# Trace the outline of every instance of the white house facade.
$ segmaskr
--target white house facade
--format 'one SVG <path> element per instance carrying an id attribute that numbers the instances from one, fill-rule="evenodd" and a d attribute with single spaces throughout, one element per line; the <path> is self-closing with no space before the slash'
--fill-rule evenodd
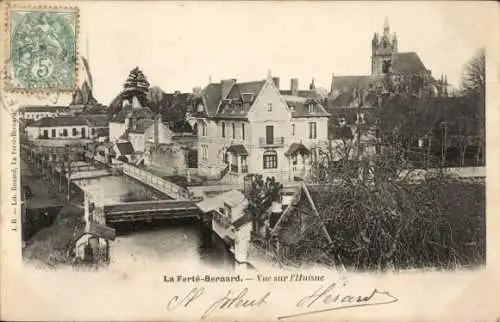
<path id="1" fill-rule="evenodd" d="M 29 139 L 33 140 L 38 139 L 66 139 L 89 138 L 89 125 L 87 119 L 82 116 L 59 116 L 57 117 L 49 117 L 43 118 L 30 125 L 25 128 L 26 133 Z"/>
<path id="2" fill-rule="evenodd" d="M 315 98 L 306 98 L 293 95 L 282 95 L 278 87 L 279 82 L 277 78 L 269 77 L 265 80 L 245 83 L 239 83 L 234 80 L 224 80 L 220 83 L 211 83 L 203 91 L 203 103 L 197 110 L 198 162 L 199 173 L 226 181 L 242 182 L 245 173 L 257 173 L 267 176 L 273 176 L 281 182 L 292 181 L 305 176 L 311 159 L 311 151 L 327 143 L 327 127 L 329 115 Z"/>

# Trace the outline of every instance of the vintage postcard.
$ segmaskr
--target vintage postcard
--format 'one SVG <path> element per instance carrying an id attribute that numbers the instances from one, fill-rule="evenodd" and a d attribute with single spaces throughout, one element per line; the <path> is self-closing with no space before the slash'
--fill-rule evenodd
<path id="1" fill-rule="evenodd" d="M 5 1 L 1 4 L 0 85 L 1 120 L 0 315 L 1 320 L 146 321 L 500 321 L 499 159 L 499 6 L 493 2 L 353 2 L 39 1 Z"/>

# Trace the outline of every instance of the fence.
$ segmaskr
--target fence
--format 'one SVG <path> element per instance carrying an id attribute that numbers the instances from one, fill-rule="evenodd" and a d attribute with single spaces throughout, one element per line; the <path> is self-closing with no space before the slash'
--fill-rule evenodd
<path id="1" fill-rule="evenodd" d="M 141 169 L 129 164 L 116 161 L 115 168 L 127 175 L 166 194 L 168 196 L 176 200 L 185 200 L 189 199 L 189 194 L 188 190 L 181 187 L 175 184 L 157 176 L 147 171 Z"/>

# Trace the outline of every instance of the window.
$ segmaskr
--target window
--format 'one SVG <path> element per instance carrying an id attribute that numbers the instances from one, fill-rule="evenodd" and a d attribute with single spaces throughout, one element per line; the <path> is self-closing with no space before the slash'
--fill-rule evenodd
<path id="1" fill-rule="evenodd" d="M 208 146 L 206 145 L 202 145 L 202 156 L 203 160 L 207 160 L 208 158 Z"/>
<path id="2" fill-rule="evenodd" d="M 278 162 L 277 155 L 276 151 L 265 151 L 263 157 L 263 168 L 266 169 L 276 169 L 278 166 Z"/>
<path id="3" fill-rule="evenodd" d="M 201 122 L 200 127 L 201 125 L 201 131 L 200 135 L 203 136 L 207 136 L 207 124 L 205 122 Z"/>
<path id="4" fill-rule="evenodd" d="M 272 110 L 272 103 L 268 103 L 268 107 L 267 108 L 270 113 Z"/>
<path id="5" fill-rule="evenodd" d="M 95 128 L 92 128 L 91 132 L 93 136 L 94 134 L 95 136 Z"/>
<path id="6" fill-rule="evenodd" d="M 77 134 L 77 129 L 76 128 L 72 128 L 72 136 L 76 136 Z"/>
<path id="7" fill-rule="evenodd" d="M 245 140 L 245 123 L 242 123 L 242 139 Z"/>
<path id="8" fill-rule="evenodd" d="M 315 108 L 314 104 L 310 103 L 311 104 L 308 104 L 309 113 L 315 113 Z"/>
<path id="9" fill-rule="evenodd" d="M 295 134 L 295 124 L 292 124 L 292 136 L 296 135 Z"/>
<path id="10" fill-rule="evenodd" d="M 388 60 L 387 60 L 383 61 L 382 73 L 383 72 L 385 74 L 389 72 L 391 67 L 391 62 Z"/>
<path id="11" fill-rule="evenodd" d="M 43 137 L 46 138 L 48 137 L 48 130 L 44 130 L 43 133 Z"/>
<path id="12" fill-rule="evenodd" d="M 51 135 L 52 137 L 56 137 L 56 130 L 54 129 L 51 130 Z"/>
<path id="13" fill-rule="evenodd" d="M 235 130 L 235 123 L 232 123 L 232 138 L 235 139 L 235 133 L 236 135 Z"/>
<path id="14" fill-rule="evenodd" d="M 247 173 L 248 171 L 247 157 L 245 156 L 240 156 L 241 160 L 241 169 L 242 173 Z"/>
<path id="15" fill-rule="evenodd" d="M 317 135 L 316 130 L 316 122 L 309 122 L 309 139 L 316 139 Z"/>
<path id="16" fill-rule="evenodd" d="M 225 123 L 222 123 L 222 136 L 224 139 L 225 135 Z"/>
<path id="17" fill-rule="evenodd" d="M 68 137 L 68 130 L 67 129 L 63 129 L 62 136 L 66 137 L 67 135 Z"/>
<path id="18" fill-rule="evenodd" d="M 266 126 L 266 144 L 274 144 L 274 126 L 272 125 L 268 125 L 270 126 Z"/>

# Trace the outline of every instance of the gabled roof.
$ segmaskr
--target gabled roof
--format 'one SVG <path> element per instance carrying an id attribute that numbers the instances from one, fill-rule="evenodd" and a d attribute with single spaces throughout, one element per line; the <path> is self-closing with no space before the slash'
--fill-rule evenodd
<path id="1" fill-rule="evenodd" d="M 116 146 L 121 155 L 129 155 L 134 153 L 134 150 L 132 144 L 129 142 L 124 142 L 122 143 L 116 143 Z"/>
<path id="2" fill-rule="evenodd" d="M 109 124 L 108 116 L 107 115 L 91 114 L 89 115 L 85 115 L 85 117 L 87 120 L 89 124 L 89 126 L 96 127 L 107 127 Z"/>
<path id="3" fill-rule="evenodd" d="M 282 214 L 273 229 L 271 233 L 285 243 L 290 244 L 295 244 L 301 241 L 305 232 L 309 232 L 322 233 L 327 242 L 331 243 L 332 241 L 331 237 L 326 228 L 311 194 L 305 184 L 301 183 L 291 202 Z M 309 210 L 307 211 L 303 212 L 302 206 Z M 300 231 L 302 227 L 305 231 Z"/>
<path id="4" fill-rule="evenodd" d="M 221 84 L 219 83 L 212 83 L 210 84 L 209 84 L 204 88 L 202 92 L 202 96 L 206 110 L 207 116 L 213 116 L 216 114 L 219 103 L 221 99 Z"/>
<path id="5" fill-rule="evenodd" d="M 131 133 L 144 134 L 148 127 L 149 128 L 154 122 L 154 120 L 150 119 L 140 119 L 136 121 L 135 124 L 129 124 L 129 127 L 128 132 Z"/>
<path id="6" fill-rule="evenodd" d="M 241 83 L 235 83 L 231 88 L 228 94 L 219 105 L 218 110 L 216 115 L 219 116 L 239 117 L 246 116 L 253 102 L 261 91 L 267 80 L 260 80 L 262 81 L 257 81 Z M 243 98 L 249 103 L 250 104 L 243 104 Z M 250 97 L 254 100 L 252 102 L 248 101 Z M 226 105 L 226 100 L 230 100 Z"/>
<path id="7" fill-rule="evenodd" d="M 328 117 L 329 113 L 325 109 L 317 100 L 313 99 L 296 96 L 282 95 L 283 98 L 287 104 L 291 111 L 292 117 Z M 314 107 L 310 112 L 309 108 L 309 104 L 313 104 Z"/>
<path id="8" fill-rule="evenodd" d="M 86 117 L 81 116 L 65 115 L 55 117 L 45 117 L 37 121 L 31 126 L 36 127 L 55 127 L 76 126 L 81 126 L 88 125 Z"/>

